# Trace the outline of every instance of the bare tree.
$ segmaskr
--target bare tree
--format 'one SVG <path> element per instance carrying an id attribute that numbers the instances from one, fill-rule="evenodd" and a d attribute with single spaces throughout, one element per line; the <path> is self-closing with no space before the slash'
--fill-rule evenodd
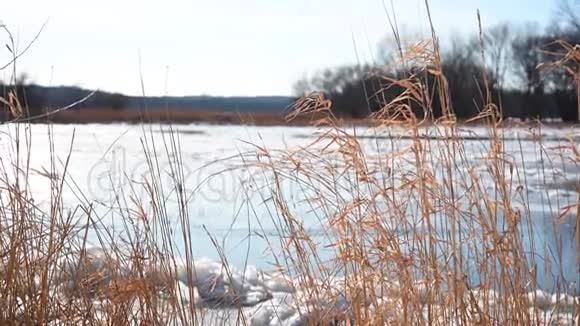
<path id="1" fill-rule="evenodd" d="M 417 30 L 410 28 L 406 25 L 402 25 L 396 35 L 388 34 L 378 43 L 378 52 L 377 54 L 379 59 L 382 64 L 389 64 L 401 60 L 401 55 L 408 51 L 413 46 L 419 43 L 426 38 Z M 404 53 L 400 53 L 401 50 Z"/>
<path id="2" fill-rule="evenodd" d="M 301 97 L 306 95 L 311 92 L 314 91 L 314 87 L 311 85 L 310 81 L 307 77 L 303 77 L 303 78 L 295 82 L 292 87 L 293 89 L 293 95 L 297 97 Z"/>
<path id="3" fill-rule="evenodd" d="M 572 29 L 579 33 L 580 33 L 580 0 L 559 0 L 558 6 L 556 14 L 557 18 L 559 18 L 566 28 Z"/>
<path id="4" fill-rule="evenodd" d="M 484 35 L 484 44 L 489 62 L 486 63 L 492 74 L 491 79 L 493 84 L 492 86 L 496 89 L 500 89 L 504 87 L 505 77 L 509 62 L 512 57 L 510 44 L 512 43 L 513 35 L 510 26 L 506 23 L 502 23 L 489 29 Z"/>
<path id="5" fill-rule="evenodd" d="M 475 116 L 481 108 L 481 87 L 484 87 L 484 82 L 482 78 L 485 69 L 481 63 L 481 59 L 478 53 L 480 46 L 479 42 L 476 37 L 471 37 L 467 41 L 456 35 L 452 38 L 451 45 L 442 55 L 442 70 L 447 80 L 449 91 L 451 96 L 453 111 L 460 118 L 469 118 Z"/>
<path id="6" fill-rule="evenodd" d="M 528 94 L 536 93 L 544 89 L 538 67 L 542 62 L 542 53 L 541 48 L 544 43 L 544 38 L 537 33 L 537 25 L 532 25 L 528 24 L 525 28 L 512 42 L 512 50 L 513 54 L 515 75 L 519 77 L 525 89 Z"/>
<path id="7" fill-rule="evenodd" d="M 541 74 L 540 65 L 544 61 L 542 48 L 547 42 L 546 38 L 538 32 L 538 26 L 535 24 L 528 24 L 518 36 L 513 39 L 512 47 L 514 71 L 514 75 L 519 78 L 524 90 L 523 98 L 524 102 L 524 109 L 529 112 L 528 116 L 536 118 L 541 117 L 544 109 L 539 101 L 540 99 L 544 99 L 545 87 L 545 81 Z"/>

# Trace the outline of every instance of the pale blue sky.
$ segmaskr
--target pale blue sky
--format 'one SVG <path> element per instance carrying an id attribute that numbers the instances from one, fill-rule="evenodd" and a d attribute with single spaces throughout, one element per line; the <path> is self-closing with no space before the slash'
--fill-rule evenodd
<path id="1" fill-rule="evenodd" d="M 1 4 L 0 19 L 16 34 L 21 50 L 48 18 L 48 24 L 37 42 L 18 63 L 17 69 L 30 75 L 33 81 L 47 85 L 72 85 L 133 94 L 140 94 L 139 67 L 139 51 L 147 95 L 194 95 L 199 94 L 222 95 L 290 95 L 294 81 L 321 68 L 356 61 L 351 32 L 354 34 L 362 60 L 369 60 L 376 51 L 377 44 L 390 32 L 381 0 L 288 0 L 201 0 L 128 1 L 124 0 L 76 1 L 59 0 L 45 1 L 16 0 Z M 432 16 L 440 37 L 445 38 L 453 34 L 466 34 L 477 29 L 476 8 L 480 8 L 485 26 L 508 20 L 516 22 L 538 21 L 543 25 L 548 23 L 555 9 L 555 0 L 431 0 Z M 426 31 L 427 23 L 424 0 L 393 0 L 399 23 L 414 31 Z M 3 45 L 0 49 L 0 67 L 11 57 Z M 2 34 L 0 41 L 6 43 L 6 37 Z M 6 69 L 0 76 L 6 78 Z"/>

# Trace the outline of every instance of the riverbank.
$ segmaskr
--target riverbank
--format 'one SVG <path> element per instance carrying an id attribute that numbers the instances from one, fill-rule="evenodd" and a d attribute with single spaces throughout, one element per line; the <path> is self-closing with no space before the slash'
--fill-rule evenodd
<path id="1" fill-rule="evenodd" d="M 319 114 L 308 114 L 289 120 L 282 114 L 275 112 L 242 112 L 215 110 L 195 110 L 173 109 L 155 108 L 144 110 L 118 110 L 103 108 L 85 108 L 81 109 L 73 109 L 55 113 L 41 119 L 34 119 L 33 122 L 47 122 L 59 124 L 83 124 L 96 123 L 100 124 L 123 123 L 167 123 L 180 124 L 199 123 L 222 124 L 253 125 L 267 126 L 288 125 L 307 126 L 323 117 Z"/>
<path id="2" fill-rule="evenodd" d="M 328 124 L 327 113 L 317 112 L 302 113 L 289 118 L 286 112 L 282 113 L 272 112 L 240 112 L 217 110 L 191 110 L 171 108 L 153 108 L 145 110 L 118 110 L 107 108 L 83 108 L 59 111 L 49 115 L 23 121 L 36 123 L 71 124 L 106 124 L 125 123 L 129 124 L 150 123 L 169 123 L 179 125 L 198 123 L 221 125 L 289 126 L 307 127 L 317 123 Z M 524 121 L 512 118 L 508 118 L 497 124 L 497 128 L 508 128 L 537 127 L 541 125 L 552 127 L 573 127 L 578 125 L 555 119 L 546 119 L 542 121 Z M 381 126 L 381 121 L 372 117 L 366 118 L 343 118 L 336 119 L 332 122 L 347 126 Z M 455 122 L 465 126 L 480 126 L 485 127 L 489 124 L 485 119 Z M 425 121 L 421 127 L 437 125 L 431 122 Z M 404 127 L 402 120 L 400 126 Z"/>

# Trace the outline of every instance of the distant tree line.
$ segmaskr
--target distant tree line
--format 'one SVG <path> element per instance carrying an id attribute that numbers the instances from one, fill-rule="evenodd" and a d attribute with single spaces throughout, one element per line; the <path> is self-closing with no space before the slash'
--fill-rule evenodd
<path id="1" fill-rule="evenodd" d="M 14 82 L 5 84 L 0 81 L 0 97 L 4 99 L 0 104 L 0 120 L 5 121 L 14 119 L 40 116 L 49 111 L 65 107 L 78 102 L 71 110 L 75 110 L 85 108 L 107 108 L 115 110 L 123 110 L 129 105 L 129 97 L 121 94 L 104 92 L 98 91 L 94 92 L 76 87 L 46 87 L 27 82 L 25 77 L 20 77 Z"/>
<path id="2" fill-rule="evenodd" d="M 467 39 L 455 38 L 441 50 L 439 68 L 445 78 L 450 99 L 445 106 L 451 108 L 457 118 L 464 119 L 476 116 L 483 107 L 488 89 L 493 103 L 498 104 L 503 116 L 525 119 L 560 118 L 565 121 L 578 121 L 577 84 L 580 73 L 580 63 L 567 57 L 566 44 L 575 45 L 580 44 L 580 1 L 562 0 L 559 4 L 559 12 L 554 18 L 554 23 L 544 30 L 532 23 L 517 27 L 506 23 L 499 24 Z M 441 98 L 428 93 L 440 86 L 429 66 L 412 57 L 394 63 L 400 55 L 399 48 L 395 44 L 390 51 L 381 48 L 382 60 L 379 64 L 353 65 L 324 70 L 309 78 L 302 79 L 295 84 L 295 93 L 299 96 L 314 91 L 322 92 L 331 101 L 334 114 L 343 117 L 362 118 L 380 109 L 408 89 L 399 81 L 412 76 L 421 80 L 428 98 L 420 104 L 411 101 L 409 105 L 418 116 L 429 114 L 436 118 L 442 115 Z M 424 112 L 425 103 L 429 104 L 430 112 Z M 412 51 L 412 47 L 403 45 L 407 50 Z"/>
<path id="3" fill-rule="evenodd" d="M 131 110 L 161 109 L 226 112 L 253 113 L 270 113 L 282 115 L 292 101 L 292 97 L 278 96 L 244 97 L 185 96 L 181 97 L 173 96 L 154 97 L 138 96 L 127 96 L 122 94 L 99 91 L 94 92 L 90 90 L 74 87 L 61 86 L 55 87 L 40 86 L 26 81 L 26 76 L 22 76 L 10 83 L 0 83 L 0 98 L 5 100 L 0 102 L 0 121 L 6 121 L 18 118 L 36 117 L 41 116 L 48 112 L 75 104 L 68 110 L 81 110 L 85 108 L 96 109 Z"/>

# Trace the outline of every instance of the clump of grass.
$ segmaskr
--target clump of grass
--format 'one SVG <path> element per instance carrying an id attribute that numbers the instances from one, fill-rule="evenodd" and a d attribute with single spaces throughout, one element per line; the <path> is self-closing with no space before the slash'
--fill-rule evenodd
<path id="1" fill-rule="evenodd" d="M 215 322 L 230 316 L 230 312 L 213 311 L 207 314 L 195 287 L 196 271 L 195 258 L 191 253 L 191 238 L 185 193 L 176 189 L 183 189 L 184 175 L 177 145 L 178 135 L 173 133 L 158 139 L 153 131 L 145 131 L 141 145 L 147 159 L 147 170 L 141 179 L 130 179 L 129 193 L 122 189 L 113 189 L 114 202 L 108 211 L 98 210 L 99 203 L 81 191 L 77 181 L 70 177 L 69 169 L 76 164 L 82 164 L 71 159 L 76 140 L 73 132 L 68 152 L 64 157 L 56 155 L 55 144 L 64 140 L 55 138 L 52 124 L 45 125 L 49 148 L 49 163 L 40 170 L 33 168 L 31 122 L 36 118 L 16 116 L 16 122 L 9 122 L 2 126 L 0 168 L 0 325 L 86 324 L 131 325 L 199 324 Z M 9 89 L 7 98 L 1 101 L 12 112 L 26 112 L 26 108 L 16 100 L 16 89 Z M 176 164 L 163 174 L 156 153 L 165 152 Z M 166 207 L 169 197 L 180 204 L 170 217 Z M 168 173 L 173 188 L 164 190 L 160 177 Z M 34 195 L 43 191 L 47 193 L 48 202 L 36 202 Z M 175 243 L 180 241 L 188 244 L 186 252 L 176 252 Z M 74 194 L 76 200 L 73 206 L 62 198 L 66 192 Z M 109 218 L 119 222 L 112 227 Z M 242 315 L 237 319 L 244 322 L 247 318 Z M 138 195 L 141 190 L 146 196 Z"/>
<path id="2" fill-rule="evenodd" d="M 544 281 L 538 276 L 540 268 L 550 275 L 547 261 L 560 266 L 571 257 L 542 257 L 537 252 L 548 251 L 534 240 L 534 217 L 531 211 L 523 143 L 518 141 L 519 151 L 507 150 L 499 105 L 491 101 L 490 89 L 484 84 L 481 92 L 484 105 L 471 121 L 479 121 L 488 139 L 477 144 L 465 140 L 461 122 L 455 119 L 445 76 L 441 68 L 437 39 L 434 34 L 431 42 L 424 42 L 401 55 L 401 66 L 411 59 L 417 68 L 406 79 L 395 79 L 384 75 L 385 89 L 393 85 L 404 88 L 400 95 L 372 115 L 370 124 L 380 127 L 368 129 L 341 124 L 332 113 L 332 103 L 321 94 L 314 93 L 298 101 L 289 117 L 315 113 L 326 115 L 317 122 L 322 132 L 306 147 L 280 152 L 260 146 L 257 158 L 245 158 L 246 164 L 268 173 L 268 186 L 276 210 L 272 218 L 280 223 L 281 262 L 291 276 L 299 280 L 302 288 L 295 301 L 318 321 L 362 325 L 392 324 L 401 325 L 525 325 L 558 323 L 573 324 L 580 307 L 577 300 L 549 300 L 539 286 Z M 550 149 L 538 140 L 525 146 L 552 163 L 543 163 L 538 169 L 546 173 L 556 168 L 553 158 L 576 162 L 577 147 L 572 141 L 564 148 Z M 566 280 L 563 274 L 555 276 L 552 291 L 558 295 L 564 294 L 579 278 L 576 270 L 573 278 Z M 304 224 L 304 213 L 319 220 L 325 235 L 316 237 Z M 438 98 L 444 116 L 437 120 L 426 120 L 432 117 L 434 97 Z M 292 200 L 288 188 L 283 185 L 288 182 L 297 185 L 302 195 L 301 200 Z M 577 47 L 568 46 L 570 52 L 559 63 L 567 64 L 577 55 Z M 545 203 L 555 220 L 559 215 L 559 208 Z M 420 118 L 414 113 L 416 105 L 424 110 Z M 472 157 L 475 147 L 479 148 L 479 159 Z M 359 136 L 361 132 L 370 133 L 371 139 Z M 540 124 L 530 128 L 541 130 Z M 552 313 L 546 314 L 547 305 Z"/>

